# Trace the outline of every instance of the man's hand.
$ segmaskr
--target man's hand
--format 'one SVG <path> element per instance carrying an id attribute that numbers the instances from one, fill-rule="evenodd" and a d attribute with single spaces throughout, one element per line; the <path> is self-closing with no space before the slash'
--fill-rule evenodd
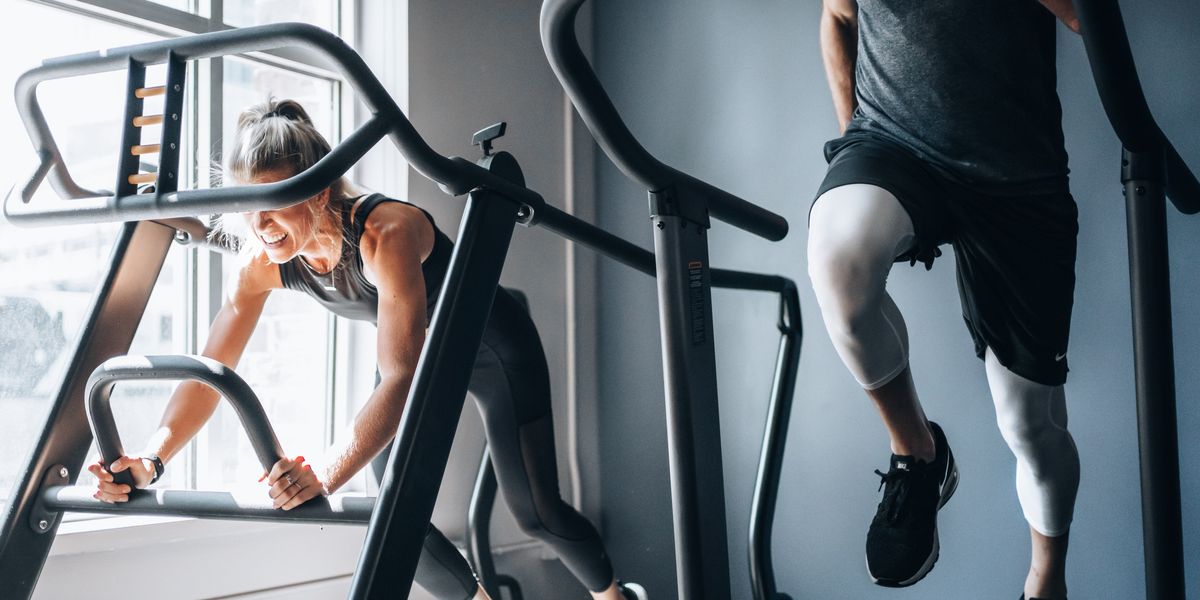
<path id="1" fill-rule="evenodd" d="M 1069 28 L 1076 33 L 1080 33 L 1080 27 L 1079 22 L 1072 0 L 1039 0 L 1044 6 Z"/>
<path id="2" fill-rule="evenodd" d="M 306 464 L 303 456 L 298 456 L 294 459 L 283 458 L 275 464 L 270 472 L 260 477 L 259 481 L 266 479 L 269 486 L 269 495 L 273 500 L 274 508 L 278 509 L 289 510 L 298 506 L 317 496 L 328 495 L 324 484 L 320 481 L 309 464 Z"/>

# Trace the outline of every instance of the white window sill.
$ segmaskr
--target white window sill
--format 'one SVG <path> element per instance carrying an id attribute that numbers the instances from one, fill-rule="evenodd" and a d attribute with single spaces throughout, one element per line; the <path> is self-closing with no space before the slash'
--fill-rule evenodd
<path id="1" fill-rule="evenodd" d="M 274 598 L 277 590 L 310 584 L 326 590 L 328 582 L 341 582 L 354 571 L 366 527 L 203 520 L 188 518 L 124 516 L 68 522 L 61 525 L 33 598 L 42 600 L 95 597 L 107 581 L 119 586 L 124 600 L 173 598 L 183 600 L 216 598 L 263 592 Z"/>

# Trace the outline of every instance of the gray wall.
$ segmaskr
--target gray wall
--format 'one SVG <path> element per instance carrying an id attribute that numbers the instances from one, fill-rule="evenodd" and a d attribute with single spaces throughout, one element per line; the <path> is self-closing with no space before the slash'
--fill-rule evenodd
<path id="1" fill-rule="evenodd" d="M 951 252 L 932 270 L 896 268 L 890 287 L 913 332 L 912 366 L 927 411 L 946 427 L 962 467 L 963 485 L 942 515 L 942 558 L 928 579 L 910 590 L 885 590 L 869 584 L 862 565 L 863 537 L 878 497 L 872 469 L 886 466 L 887 442 L 878 418 L 836 356 L 821 323 L 804 268 L 807 207 L 825 169 L 820 144 L 837 133 L 818 50 L 819 2 L 687 0 L 611 0 L 596 4 L 596 63 L 602 79 L 632 128 L 662 160 L 786 215 L 794 229 L 785 241 L 773 245 L 718 224 L 711 233 L 714 265 L 782 273 L 800 282 L 807 336 L 780 499 L 774 546 L 781 589 L 796 597 L 867 598 L 1017 597 L 1028 562 L 1027 534 L 1013 487 L 1013 460 L 997 431 L 982 369 L 960 318 Z M 1144 596 L 1124 221 L 1117 171 L 1118 143 L 1105 122 L 1078 38 L 1063 29 L 1060 38 L 1060 86 L 1074 191 L 1081 208 L 1081 233 L 1068 400 L 1083 471 L 1069 570 L 1072 598 L 1135 598 Z M 601 457 L 603 524 L 620 576 L 647 584 L 656 599 L 675 597 L 657 323 L 652 281 L 608 263 L 600 263 Z M 747 598 L 746 521 L 775 344 L 774 303 L 770 297 L 718 291 L 714 295 L 735 597 Z M 1146 88 L 1160 122 L 1195 168 L 1200 168 L 1200 139 L 1193 120 L 1200 91 L 1200 46 L 1195 40 L 1200 5 L 1183 0 L 1124 1 Z M 1170 218 L 1182 440 L 1186 532 L 1191 595 L 1200 595 L 1199 442 L 1190 433 L 1200 426 L 1196 353 L 1200 348 L 1200 285 L 1190 267 L 1200 255 L 1200 219 Z M 598 213 L 600 224 L 651 246 L 643 193 L 601 156 L 597 163 Z"/>

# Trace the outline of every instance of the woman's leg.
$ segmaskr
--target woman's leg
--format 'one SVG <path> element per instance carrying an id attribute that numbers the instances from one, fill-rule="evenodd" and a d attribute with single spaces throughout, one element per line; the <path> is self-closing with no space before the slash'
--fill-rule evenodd
<path id="1" fill-rule="evenodd" d="M 997 414 L 997 422 L 1003 437 L 1017 459 L 1016 480 L 1019 501 L 1031 530 L 1032 555 L 1030 571 L 1025 586 L 1026 597 L 1051 598 L 1066 598 L 1065 567 L 1069 531 L 1080 475 L 1079 459 L 1074 441 L 1068 430 L 1064 387 L 1035 383 L 1003 367 L 989 348 L 985 358 L 986 370 Z"/>
<path id="2" fill-rule="evenodd" d="M 613 570 L 598 533 L 590 522 L 562 499 L 559 490 L 551 408 L 549 372 L 542 347 L 532 320 L 517 300 L 502 288 L 497 294 L 469 387 L 479 405 L 499 486 L 517 522 L 526 533 L 548 545 L 582 584 L 596 596 L 613 592 Z"/>

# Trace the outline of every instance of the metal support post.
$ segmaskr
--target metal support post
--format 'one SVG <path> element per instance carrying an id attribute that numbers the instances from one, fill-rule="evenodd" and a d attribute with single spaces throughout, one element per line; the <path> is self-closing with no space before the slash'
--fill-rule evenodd
<path id="1" fill-rule="evenodd" d="M 1142 154 L 1124 150 L 1122 180 L 1126 197 L 1134 347 L 1147 596 L 1147 600 L 1178 600 L 1185 597 L 1177 421 L 1164 186 L 1165 165 L 1162 153 Z"/>

